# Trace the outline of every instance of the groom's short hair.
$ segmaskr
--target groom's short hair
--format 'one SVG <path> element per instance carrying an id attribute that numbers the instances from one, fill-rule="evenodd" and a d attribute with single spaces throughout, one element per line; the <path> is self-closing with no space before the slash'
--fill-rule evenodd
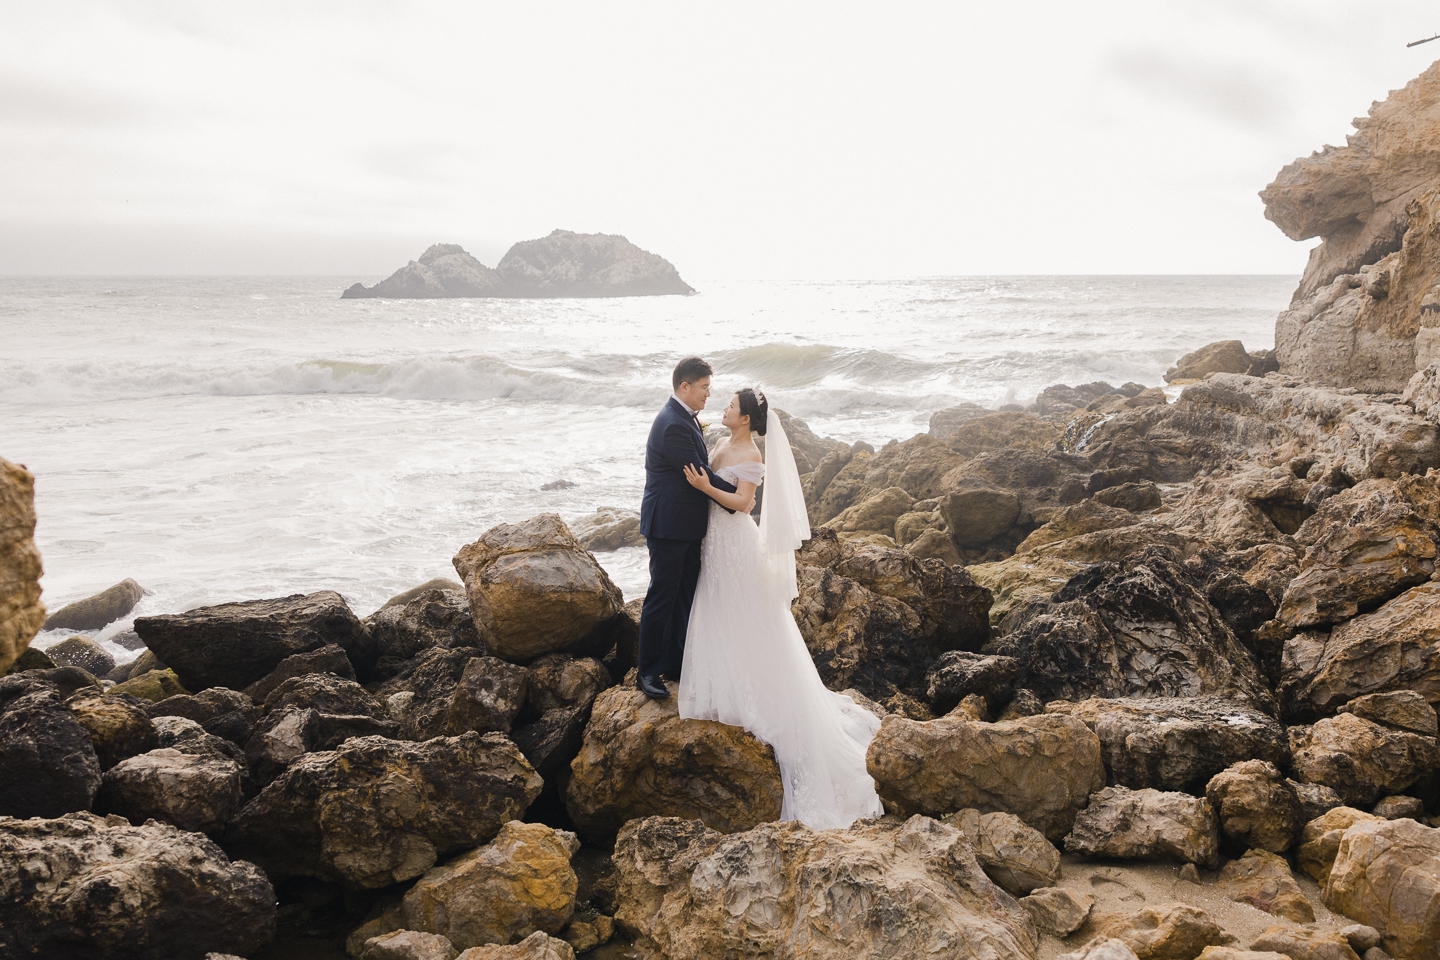
<path id="1" fill-rule="evenodd" d="M 694 383 L 703 378 L 713 376 L 713 371 L 709 363 L 700 357 L 692 356 L 681 360 L 674 369 L 672 376 L 672 388 L 677 390 L 682 383 Z"/>

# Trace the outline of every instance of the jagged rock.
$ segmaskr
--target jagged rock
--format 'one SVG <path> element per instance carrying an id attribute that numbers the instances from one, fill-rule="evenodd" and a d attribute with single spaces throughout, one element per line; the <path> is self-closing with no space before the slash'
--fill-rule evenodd
<path id="1" fill-rule="evenodd" d="M 961 548 L 982 546 L 1005 534 L 1014 526 L 1020 515 L 1021 501 L 1014 493 L 1000 487 L 978 482 L 947 493 L 940 500 L 940 512 L 946 522 L 955 543 Z"/>
<path id="2" fill-rule="evenodd" d="M 640 949 L 676 960 L 698 960 L 724 956 L 800 956 L 826 960 L 876 960 L 883 957 L 918 956 L 1034 958 L 1036 948 L 1024 911 L 984 875 L 963 832 L 924 817 L 861 821 L 846 830 L 816 833 L 798 821 L 766 824 L 726 837 L 691 821 L 655 817 L 630 822 L 621 830 L 614 853 L 618 884 L 616 921 L 635 935 Z"/>
<path id="3" fill-rule="evenodd" d="M 1407 818 L 1419 821 L 1423 819 L 1424 809 L 1424 804 L 1419 798 L 1404 796 L 1388 796 L 1377 802 L 1372 811 L 1375 815 L 1384 819 L 1391 820 Z"/>
<path id="4" fill-rule="evenodd" d="M 1344 802 L 1337 792 L 1330 788 L 1321 784 L 1302 783 L 1294 780 L 1286 780 L 1296 793 L 1301 805 L 1301 821 L 1308 824 L 1333 809 L 1343 806 Z"/>
<path id="5" fill-rule="evenodd" d="M 0 457 L 0 675 L 9 669 L 25 650 L 46 619 L 45 607 L 40 602 L 41 589 L 39 583 L 43 572 L 40 554 L 33 541 L 36 519 L 34 509 L 34 477 L 23 467 Z"/>
<path id="6" fill-rule="evenodd" d="M 515 730 L 510 736 L 526 758 L 547 783 L 567 781 L 571 764 L 579 753 L 583 744 L 585 730 L 591 714 L 590 706 L 558 708 L 548 711 L 539 718 Z"/>
<path id="7" fill-rule="evenodd" d="M 1061 433 L 1060 426 L 1029 413 L 1017 411 L 997 411 L 962 422 L 946 437 L 947 445 L 962 458 L 969 459 L 985 453 L 1008 449 L 1027 450 L 1042 453 L 1052 448 Z"/>
<path id="8" fill-rule="evenodd" d="M 889 487 L 870 496 L 845 509 L 825 525 L 842 535 L 857 536 L 872 534 L 894 535 L 896 531 L 896 522 L 899 517 L 910 512 L 916 500 L 901 487 Z"/>
<path id="9" fill-rule="evenodd" d="M 472 733 L 417 744 L 372 737 L 351 739 L 333 751 L 311 753 L 297 760 L 242 810 L 227 830 L 226 847 L 254 859 L 272 876 L 312 876 L 360 889 L 378 888 L 420 876 L 441 858 L 491 840 L 503 824 L 520 816 L 541 790 L 541 781 L 513 744 L 499 734 Z"/>
<path id="10" fill-rule="evenodd" d="M 937 439 L 944 440 L 952 434 L 957 427 L 969 420 L 992 413 L 989 409 L 978 404 L 966 402 L 953 407 L 946 408 L 932 412 L 928 424 L 928 435 Z"/>
<path id="11" fill-rule="evenodd" d="M 1232 941 L 1204 910 L 1186 904 L 1175 903 L 1144 909 L 1132 914 L 1107 913 L 1093 914 L 1083 932 L 1090 932 L 1096 939 L 1114 939 L 1122 941 L 1139 960 L 1191 960 L 1209 946 L 1222 946 Z"/>
<path id="12" fill-rule="evenodd" d="M 572 532 L 583 547 L 592 552 L 608 552 L 627 547 L 644 546 L 645 540 L 640 531 L 640 518 L 637 511 L 612 507 L 599 507 L 594 514 L 577 521 L 572 527 Z"/>
<path id="13" fill-rule="evenodd" d="M 1257 365 L 1239 340 L 1226 340 L 1212 343 L 1185 355 L 1164 374 L 1166 382 L 1202 379 L 1213 373 L 1264 375 L 1251 371 Z"/>
<path id="14" fill-rule="evenodd" d="M 1222 868 L 1216 886 L 1229 899 L 1248 904 L 1266 912 L 1299 923 L 1311 923 L 1315 918 L 1313 908 L 1303 894 L 1284 858 L 1265 850 L 1253 849 L 1240 858 L 1229 862 Z"/>
<path id="15" fill-rule="evenodd" d="M 1300 800 L 1295 790 L 1272 763 L 1260 760 L 1251 760 L 1233 765 L 1211 779 L 1205 789 L 1206 796 L 1217 816 L 1224 835 L 1246 846 L 1273 853 L 1282 853 L 1290 847 L 1302 826 Z"/>
<path id="16" fill-rule="evenodd" d="M 1218 820 L 1208 801 L 1179 793 L 1148 789 L 1135 791 L 1124 787 L 1108 787 L 1092 795 L 1089 805 L 1075 818 L 1073 831 L 1065 839 L 1065 850 L 1085 856 L 1137 860 L 1172 859 L 1214 869 L 1219 863 Z"/>
<path id="17" fill-rule="evenodd" d="M 154 670 L 166 669 L 153 653 L 147 649 L 142 649 L 135 659 L 127 663 L 117 665 L 114 670 L 104 678 L 118 684 Z"/>
<path id="18" fill-rule="evenodd" d="M 529 668 L 525 710 L 527 717 L 559 709 L 590 706 L 601 691 L 615 685 L 602 663 L 591 658 L 572 658 L 555 655 L 549 655 L 532 662 Z"/>
<path id="19" fill-rule="evenodd" d="M 1380 932 L 1373 927 L 1362 924 L 1353 924 L 1342 928 L 1339 932 L 1356 952 L 1363 955 L 1367 951 L 1378 947 L 1381 939 Z"/>
<path id="20" fill-rule="evenodd" d="M 681 279 L 675 267 L 661 257 L 637 247 L 621 235 L 583 234 L 557 229 L 545 238 L 515 243 L 497 265 L 496 272 L 510 288 L 512 296 L 533 297 L 601 297 L 691 294 L 696 291 Z"/>
<path id="21" fill-rule="evenodd" d="M 510 945 L 488 945 L 472 948 L 463 952 L 457 960 L 574 960 L 575 953 L 572 947 L 562 939 L 553 938 L 542 932 L 536 932 L 518 944 Z"/>
<path id="22" fill-rule="evenodd" d="M 591 554 L 584 550 L 557 514 L 543 514 L 518 525 L 502 524 L 492 528 L 474 543 L 462 548 L 452 561 L 466 586 L 475 622 L 493 655 L 514 662 L 528 661 L 546 653 L 561 652 L 582 655 L 603 655 L 614 641 L 612 625 L 623 605 L 621 594 Z"/>
<path id="23" fill-rule="evenodd" d="M 111 957 L 203 957 L 209 951 L 251 955 L 269 945 L 276 928 L 276 897 L 264 874 L 247 862 L 229 860 L 217 845 L 200 835 L 157 822 L 135 827 L 120 818 L 76 813 L 50 820 L 0 818 L 0 954 L 7 956 L 58 956 L 87 960 Z"/>
<path id="24" fill-rule="evenodd" d="M 67 699 L 66 704 L 89 736 L 103 771 L 128 758 L 158 748 L 160 744 L 156 728 L 140 701 L 121 695 L 104 695 L 92 688 L 77 692 Z"/>
<path id="25" fill-rule="evenodd" d="M 1339 707 L 1338 712 L 1347 713 L 1396 729 L 1433 737 L 1437 735 L 1437 713 L 1423 695 L 1412 690 L 1402 690 L 1393 692 L 1361 696 Z"/>
<path id="26" fill-rule="evenodd" d="M 1148 481 L 1122 483 L 1117 486 L 1104 489 L 1094 494 L 1092 499 L 1101 505 L 1139 513 L 1159 508 L 1163 502 L 1160 490 L 1155 484 Z"/>
<path id="27" fill-rule="evenodd" d="M 1394 956 L 1430 960 L 1440 959 L 1440 829 L 1423 826 L 1413 820 L 1361 821 L 1345 831 L 1324 891 L 1327 907 L 1379 930 L 1384 948 Z"/>
<path id="28" fill-rule="evenodd" d="M 366 940 L 360 960 L 455 960 L 459 953 L 447 938 L 441 935 L 408 930 L 398 930 Z"/>
<path id="29" fill-rule="evenodd" d="M 303 753 L 334 749 L 350 738 L 375 736 L 391 738 L 401 734 L 403 725 L 387 717 L 387 707 L 357 683 L 332 674 L 310 673 L 287 679 L 270 692 L 264 703 L 264 717 L 256 723 L 245 744 L 245 754 L 255 773 L 264 783 L 274 779 L 295 759 Z M 445 734 L 443 729 L 426 735 L 405 738 L 422 740 Z"/>
<path id="30" fill-rule="evenodd" d="M 1340 714 L 1335 717 L 1320 720 L 1311 727 L 1291 727 L 1290 734 L 1294 770 L 1298 780 L 1330 786 L 1350 805 L 1369 805 L 1382 795 L 1401 791 L 1440 766 L 1440 749 L 1435 738 L 1390 729 L 1350 714 Z"/>
<path id="31" fill-rule="evenodd" d="M 1023 609 L 1027 601 L 1048 599 L 1074 576 L 1086 568 L 1087 563 L 1041 554 L 1017 554 L 1004 560 L 974 565 L 965 568 L 976 583 L 992 592 L 993 601 L 989 614 L 990 624 L 999 626 L 1012 611 Z"/>
<path id="32" fill-rule="evenodd" d="M 483 657 L 477 648 L 431 648 L 423 651 L 398 674 L 379 689 L 377 696 L 389 704 L 390 715 L 400 722 L 401 736 L 406 739 L 422 740 L 462 732 L 468 724 L 498 723 L 507 731 L 524 701 L 527 670 L 494 657 Z"/>
<path id="33" fill-rule="evenodd" d="M 328 674 L 306 674 L 285 680 L 268 694 L 263 705 L 263 713 L 268 714 L 287 708 L 313 709 L 321 713 L 340 715 L 361 715 L 378 719 L 387 716 L 384 704 L 355 681 Z"/>
<path id="34" fill-rule="evenodd" d="M 52 613 L 45 621 L 43 630 L 98 630 L 128 615 L 144 595 L 144 590 L 134 579 L 127 579 L 95 595 L 69 604 Z"/>
<path id="35" fill-rule="evenodd" d="M 1085 723 L 1099 738 L 1107 772 L 1107 782 L 1136 789 L 1151 788 L 1168 791 L 1200 792 L 1211 778 L 1229 766 L 1255 757 L 1279 765 L 1289 764 L 1289 748 L 1285 729 L 1274 719 L 1244 703 L 1216 698 L 1164 698 L 1088 699 L 1078 703 L 1058 702 L 1047 705 L 1048 712 L 1073 716 Z"/>
<path id="36" fill-rule="evenodd" d="M 844 451 L 834 451 L 819 462 L 805 485 L 804 491 L 812 528 L 818 528 L 851 506 L 885 489 L 899 487 L 917 500 L 930 500 L 946 493 L 944 478 L 964 460 L 945 443 L 925 435 L 920 435 L 903 442 L 892 442 L 877 453 L 865 446 Z"/>
<path id="37" fill-rule="evenodd" d="M 626 821 L 649 816 L 691 817 L 727 834 L 779 818 L 783 793 L 779 770 L 770 747 L 740 728 L 712 721 L 680 719 L 674 696 L 662 701 L 651 700 L 628 683 L 604 691 L 595 700 L 580 752 L 572 762 L 565 807 L 581 833 L 599 838 L 614 834 Z"/>
<path id="38" fill-rule="evenodd" d="M 1275 926 L 1266 929 L 1251 945 L 1251 950 L 1272 952 L 1293 960 L 1359 960 L 1346 938 L 1336 931 L 1323 929 L 1312 926 Z"/>
<path id="39" fill-rule="evenodd" d="M 242 805 L 242 766 L 230 759 L 200 754 L 187 754 L 173 748 L 161 748 L 125 760 L 106 772 L 94 803 L 99 812 L 120 815 L 137 824 L 153 818 L 170 823 L 181 829 L 200 832 L 217 839 L 225 826 Z"/>
<path id="40" fill-rule="evenodd" d="M 336 644 L 331 644 L 312 651 L 291 656 L 281 661 L 273 671 L 260 680 L 245 688 L 243 692 L 256 704 L 264 704 L 270 694 L 287 680 L 312 674 L 332 674 L 342 679 L 353 681 L 357 679 L 352 665 L 343 648 Z"/>
<path id="41" fill-rule="evenodd" d="M 1014 691 L 1014 683 L 1019 671 L 1019 663 L 1012 658 L 979 654 L 962 651 L 946 651 L 932 666 L 926 677 L 927 695 L 937 715 L 949 713 L 961 700 L 972 694 L 982 694 L 991 710 L 997 710 L 1009 701 Z"/>
<path id="42" fill-rule="evenodd" d="M 575 834 L 555 830 L 543 824 L 512 821 L 503 826 L 493 841 L 429 871 L 406 893 L 401 910 L 407 928 L 444 935 L 462 950 L 488 943 L 516 943 L 538 930 L 554 936 L 569 922 L 575 907 L 577 880 L 569 860 L 580 847 Z"/>
<path id="43" fill-rule="evenodd" d="M 1030 916 L 1032 922 L 1040 933 L 1060 938 L 1066 937 L 1082 926 L 1088 918 L 1095 900 L 1092 895 L 1056 887 L 1040 887 L 1018 901 Z"/>
<path id="44" fill-rule="evenodd" d="M 523 753 L 548 784 L 568 776 L 570 764 L 579 752 L 595 698 L 614 683 L 605 665 L 591 658 L 569 658 L 557 655 L 549 655 L 531 663 L 525 704 L 518 722 L 523 723 L 511 735 Z"/>
<path id="45" fill-rule="evenodd" d="M 1105 381 L 1097 381 L 1073 387 L 1063 384 L 1051 385 L 1042 390 L 1028 410 L 1041 416 L 1051 416 L 1068 413 L 1087 406 L 1095 401 L 1117 394 L 1128 398 L 1136 396 L 1145 389 L 1140 384 L 1128 383 L 1117 388 Z"/>
<path id="46" fill-rule="evenodd" d="M 445 587 L 424 591 L 404 602 L 388 604 L 366 619 L 365 623 L 377 652 L 374 679 L 388 679 L 404 669 L 405 663 L 429 648 L 473 648 L 483 652 L 485 644 L 472 615 L 469 601 L 462 589 L 458 592 Z"/>
<path id="47" fill-rule="evenodd" d="M 105 676 L 116 667 L 114 658 L 97 643 L 89 638 L 78 634 L 50 646 L 45 652 L 56 665 L 65 665 L 78 667 L 97 677 Z"/>
<path id="48" fill-rule="evenodd" d="M 101 767 L 89 734 L 62 700 L 58 686 L 27 673 L 0 678 L 0 771 L 0 816 L 20 817 L 58 817 L 69 812 L 88 810 L 100 785 Z"/>
<path id="49" fill-rule="evenodd" d="M 467 664 L 452 694 L 446 733 L 452 735 L 471 730 L 482 733 L 492 731 L 509 732 L 525 700 L 529 670 L 492 657 L 472 658 Z"/>
<path id="50" fill-rule="evenodd" d="M 1101 562 L 1073 577 L 1048 603 L 1029 605 L 1020 623 L 993 644 L 994 652 L 1014 657 L 1022 664 L 1017 683 L 1051 700 L 1104 696 L 1181 697 L 1216 696 L 1244 700 L 1264 710 L 1274 703 L 1258 666 L 1205 595 L 1193 585 L 1184 568 L 1157 549 L 1130 563 Z"/>
<path id="51" fill-rule="evenodd" d="M 1139 520 L 1131 511 L 1106 505 L 1092 498 L 1063 508 L 1056 512 L 1049 521 L 1028 535 L 1016 548 L 1016 554 L 1030 554 L 1040 547 L 1103 530 L 1110 530 L 1130 526 Z"/>
<path id="52" fill-rule="evenodd" d="M 342 299 L 375 298 L 395 298 L 408 299 L 513 296 L 510 286 L 496 271 L 486 267 L 456 244 L 434 244 L 425 251 L 417 261 L 411 261 L 388 278 L 368 288 L 358 282 L 342 292 Z"/>
<path id="53" fill-rule="evenodd" d="M 1016 815 L 999 812 L 984 814 L 974 809 L 966 809 L 942 821 L 961 829 L 974 847 L 977 860 L 988 876 L 1007 891 L 1021 897 L 1039 888 L 1055 886 L 1060 877 L 1060 852 L 1038 832 L 1028 826 Z"/>
<path id="54" fill-rule="evenodd" d="M 968 808 L 1014 814 L 1052 840 L 1063 838 L 1092 793 L 1105 785 L 1098 738 L 1081 722 L 1069 717 L 1044 715 L 991 724 L 979 723 L 954 715 L 922 723 L 898 716 L 886 717 L 867 751 L 867 766 L 888 809 L 906 816 L 919 813 L 938 816 Z"/>
<path id="55" fill-rule="evenodd" d="M 154 704 L 148 710 L 150 717 L 167 716 L 179 716 L 196 721 L 208 732 L 239 745 L 246 743 L 261 712 L 247 695 L 227 688 L 213 687 L 194 695 L 175 695 Z"/>
<path id="56" fill-rule="evenodd" d="M 1432 702 L 1440 701 L 1440 646 L 1433 641 L 1440 628 L 1440 583 L 1428 582 L 1409 590 L 1374 611 L 1339 625 L 1326 637 L 1302 632 L 1286 643 L 1280 693 L 1289 713 L 1299 720 L 1330 713 L 1344 703 L 1362 695 L 1408 689 L 1420 693 Z"/>
<path id="57" fill-rule="evenodd" d="M 240 690 L 269 674 L 287 657 L 335 643 L 344 648 L 361 677 L 375 661 L 365 628 L 337 592 L 324 590 L 313 594 L 201 607 L 183 614 L 136 618 L 135 629 L 150 649 L 172 669 L 186 688 L 196 692 L 215 685 Z"/>
<path id="58" fill-rule="evenodd" d="M 1328 877 L 1345 831 L 1358 822 L 1367 821 L 1379 821 L 1384 819 L 1354 808 L 1342 806 L 1333 809 L 1306 824 L 1302 831 L 1296 851 L 1296 864 L 1322 886 Z"/>
<path id="59" fill-rule="evenodd" d="M 1101 938 L 1090 941 L 1078 950 L 1059 955 L 1055 960 L 1137 960 L 1135 953 L 1126 941 L 1113 938 Z"/>

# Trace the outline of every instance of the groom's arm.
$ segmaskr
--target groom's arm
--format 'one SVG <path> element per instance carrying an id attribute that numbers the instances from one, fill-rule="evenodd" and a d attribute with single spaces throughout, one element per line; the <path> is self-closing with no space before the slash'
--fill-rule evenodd
<path id="1" fill-rule="evenodd" d="M 716 474 L 696 456 L 691 427 L 683 424 L 672 424 L 663 432 L 662 443 L 665 458 L 671 467 L 679 473 L 683 473 L 684 466 L 688 464 L 703 470 L 709 475 L 712 485 L 717 489 L 729 493 L 735 493 L 737 489 L 735 485 Z M 736 511 L 725 508 L 732 513 Z"/>

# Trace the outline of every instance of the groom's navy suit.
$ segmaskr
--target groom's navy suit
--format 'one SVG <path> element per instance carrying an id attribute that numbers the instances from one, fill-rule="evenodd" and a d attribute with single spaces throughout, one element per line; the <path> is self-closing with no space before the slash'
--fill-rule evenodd
<path id="1" fill-rule="evenodd" d="M 641 509 L 641 527 L 649 552 L 650 585 L 643 606 L 639 634 L 638 669 L 641 677 L 656 678 L 662 673 L 677 676 L 682 663 L 686 630 L 700 569 L 701 543 L 707 531 L 710 497 L 688 484 L 682 467 L 688 463 L 709 472 L 708 452 L 695 414 L 673 396 L 655 419 L 648 438 L 645 459 L 646 479 Z M 710 471 L 711 484 L 726 492 L 735 492 L 736 487 Z"/>

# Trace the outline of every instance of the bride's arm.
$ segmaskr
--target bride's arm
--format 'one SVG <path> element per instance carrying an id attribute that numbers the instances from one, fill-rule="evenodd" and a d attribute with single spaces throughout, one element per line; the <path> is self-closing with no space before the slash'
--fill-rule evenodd
<path id="1" fill-rule="evenodd" d="M 733 511 L 747 512 L 754 507 L 754 495 L 757 485 L 754 483 L 741 481 L 736 483 L 736 491 L 732 493 L 717 489 L 712 483 L 708 473 L 700 470 L 690 464 L 684 464 L 684 471 L 687 479 L 692 486 L 704 493 L 723 507 Z"/>

